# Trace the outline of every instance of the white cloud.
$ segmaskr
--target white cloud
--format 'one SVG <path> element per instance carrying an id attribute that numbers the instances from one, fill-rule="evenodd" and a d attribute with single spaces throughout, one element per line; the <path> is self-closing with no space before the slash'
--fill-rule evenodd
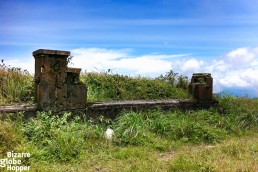
<path id="1" fill-rule="evenodd" d="M 3 62 L 8 66 L 6 67 L 13 67 L 20 68 L 24 70 L 27 70 L 30 74 L 34 74 L 35 69 L 33 68 L 35 67 L 34 63 L 34 59 L 32 58 L 28 60 L 26 59 L 27 60 L 23 59 L 21 59 L 7 60 Z"/>
<path id="2" fill-rule="evenodd" d="M 215 70 L 212 72 L 217 72 L 219 77 L 220 77 L 219 81 L 223 88 L 224 87 L 236 87 L 246 89 L 251 89 L 255 91 L 258 86 L 258 53 L 257 48 L 239 48 L 237 49 L 232 51 L 222 57 L 225 65 L 226 63 L 228 67 L 224 72 L 220 72 Z"/>
<path id="3" fill-rule="evenodd" d="M 239 48 L 237 49 L 232 51 L 227 54 L 226 56 L 229 60 L 231 62 L 236 64 L 240 64 L 242 65 L 247 64 L 254 60 L 255 56 L 256 54 L 257 56 L 257 50 L 253 49 L 243 48 Z"/>
<path id="4" fill-rule="evenodd" d="M 190 59 L 183 62 L 175 62 L 173 66 L 177 73 L 182 73 L 188 76 L 195 72 L 206 72 L 211 73 L 214 80 L 214 91 L 217 92 L 221 91 L 226 88 L 235 88 L 252 90 L 257 93 L 258 83 L 258 48 L 240 48 L 231 51 L 223 56 L 220 59 L 216 59 L 211 61 L 204 61 L 196 59 Z"/>
<path id="5" fill-rule="evenodd" d="M 231 87 L 249 87 L 250 85 L 249 83 L 240 76 L 236 75 L 238 74 L 234 74 L 231 76 L 226 76 L 226 77 L 219 80 L 219 82 L 220 82 L 222 86 Z"/>
<path id="6" fill-rule="evenodd" d="M 81 49 L 76 49 L 72 50 L 72 54 L 73 54 L 78 57 L 75 58 L 78 58 L 83 57 L 87 59 L 94 59 L 98 61 L 99 60 L 112 60 L 123 57 L 126 57 L 127 55 L 130 51 L 129 49 L 115 50 L 108 49 L 94 48 L 79 48 Z"/>
<path id="7" fill-rule="evenodd" d="M 112 50 L 97 48 L 79 48 L 81 49 L 76 49 L 72 50 L 72 54 L 74 57 L 72 60 L 72 65 L 69 66 L 81 68 L 84 70 L 91 71 L 97 70 L 110 69 L 110 66 L 107 66 L 106 64 L 114 60 L 128 56 L 127 55 L 127 53 L 131 50 L 126 49 L 122 50 Z"/>
<path id="8" fill-rule="evenodd" d="M 199 61 L 195 59 L 190 59 L 186 61 L 182 64 L 182 71 L 185 72 L 190 72 L 188 71 L 194 72 L 198 72 L 196 71 L 200 70 L 200 68 L 203 62 L 201 61 Z"/>
<path id="9" fill-rule="evenodd" d="M 171 69 L 171 65 L 169 62 L 162 60 L 154 59 L 143 57 L 138 57 L 134 58 L 131 58 L 123 59 L 116 61 L 111 61 L 108 63 L 106 63 L 107 65 L 113 68 L 128 70 L 129 70 L 136 73 L 137 74 L 160 73 L 158 74 L 163 73 Z"/>
<path id="10" fill-rule="evenodd" d="M 230 63 L 227 63 L 223 60 L 212 60 L 214 61 L 210 62 L 211 63 L 205 66 L 205 70 L 211 73 L 217 72 L 222 73 L 220 72 L 224 72 L 230 69 L 231 67 Z"/>
<path id="11" fill-rule="evenodd" d="M 171 59 L 174 59 L 176 57 L 180 57 L 187 56 L 187 54 L 176 54 L 171 55 L 161 54 L 150 54 L 139 56 L 132 56 L 130 53 L 133 51 L 129 49 L 115 50 L 96 48 L 84 48 L 72 50 L 72 54 L 75 56 L 72 62 L 74 63 L 73 67 L 78 67 L 82 68 L 87 71 L 102 70 L 112 69 L 112 70 L 126 73 L 126 72 L 132 75 L 139 75 L 137 74 L 146 75 L 158 75 L 166 72 L 170 70 L 172 65 Z"/>

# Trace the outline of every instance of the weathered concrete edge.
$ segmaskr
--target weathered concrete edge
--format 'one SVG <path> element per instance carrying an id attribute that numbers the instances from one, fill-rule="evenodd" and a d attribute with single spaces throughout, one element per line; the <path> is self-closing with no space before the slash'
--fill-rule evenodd
<path id="1" fill-rule="evenodd" d="M 71 52 L 70 54 L 70 51 L 55 50 L 45 49 L 39 49 L 33 52 L 33 56 L 35 57 L 39 55 L 57 55 L 70 56 Z"/>
<path id="2" fill-rule="evenodd" d="M 59 114 L 65 112 L 70 112 L 76 115 L 82 116 L 82 115 L 86 114 L 87 118 L 97 119 L 101 116 L 108 118 L 115 119 L 119 114 L 125 110 L 138 111 L 144 111 L 150 109 L 155 109 L 159 108 L 163 110 L 183 109 L 186 110 L 202 108 L 209 108 L 214 104 L 219 103 L 215 100 L 213 104 L 201 104 L 191 99 L 172 99 L 168 100 L 152 100 L 148 101 L 144 100 L 120 101 L 112 102 L 97 102 L 92 104 L 88 104 L 87 108 L 83 109 L 73 109 L 65 110 L 54 112 Z M 37 111 L 36 105 L 19 105 L 15 106 L 0 106 L 0 114 L 6 114 L 23 112 L 26 119 L 27 118 L 35 116 Z"/>

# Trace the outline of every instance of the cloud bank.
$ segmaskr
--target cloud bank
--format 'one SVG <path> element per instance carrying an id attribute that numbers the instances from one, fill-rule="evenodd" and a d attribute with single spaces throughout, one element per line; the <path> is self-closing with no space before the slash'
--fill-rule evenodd
<path id="1" fill-rule="evenodd" d="M 162 54 L 153 54 L 138 56 L 132 56 L 132 50 L 129 49 L 115 50 L 96 48 L 81 48 L 72 50 L 72 54 L 75 56 L 72 62 L 74 67 L 81 67 L 85 70 L 90 71 L 102 70 L 106 70 L 110 69 L 115 72 L 128 74 L 135 75 L 143 75 L 154 76 L 166 72 L 170 70 L 172 61 L 174 58 L 187 56 L 187 54 L 166 55 Z"/>
<path id="2" fill-rule="evenodd" d="M 211 73 L 215 80 L 217 86 L 225 87 L 254 88 L 258 86 L 258 48 L 239 48 L 232 51 L 222 56 L 218 59 L 204 61 L 193 58 L 180 61 L 176 61 L 175 63 L 172 63 L 172 69 L 173 69 L 186 75 L 188 75 L 194 72 L 206 72 Z"/>

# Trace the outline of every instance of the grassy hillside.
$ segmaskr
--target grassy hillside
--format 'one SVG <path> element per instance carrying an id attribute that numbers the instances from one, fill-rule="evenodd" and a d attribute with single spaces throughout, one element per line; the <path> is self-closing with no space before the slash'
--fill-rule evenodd
<path id="1" fill-rule="evenodd" d="M 27 163 L 31 165 L 32 171 L 86 171 L 119 171 L 258 171 L 257 159 L 258 153 L 258 99 L 243 99 L 231 97 L 226 97 L 220 100 L 220 106 L 208 110 L 188 111 L 184 112 L 180 111 L 172 111 L 168 112 L 158 111 L 152 111 L 139 113 L 131 112 L 126 112 L 114 121 L 111 121 L 101 118 L 99 124 L 94 123 L 90 120 L 86 121 L 85 118 L 73 117 L 68 113 L 60 117 L 54 114 L 43 112 L 37 114 L 37 117 L 24 122 L 21 117 L 14 120 L 0 121 L 0 157 L 6 157 L 6 152 L 12 150 L 16 152 L 30 152 L 32 155 Z M 104 137 L 104 132 L 108 126 L 115 130 L 115 137 L 111 144 L 108 144 Z"/>
<path id="2" fill-rule="evenodd" d="M 0 120 L 0 159 L 6 158 L 6 151 L 23 152 L 29 152 L 32 156 L 23 163 L 31 166 L 31 171 L 49 171 L 53 172 L 66 171 L 258 171 L 258 99 L 237 98 L 229 96 L 218 98 L 220 102 L 218 106 L 206 110 L 186 111 L 177 110 L 164 112 L 160 110 L 141 112 L 125 112 L 113 121 L 100 117 L 98 125 L 91 120 L 86 120 L 87 114 L 83 117 L 72 117 L 69 113 L 59 116 L 50 112 L 39 112 L 36 117 L 25 121 L 22 117 L 23 113 L 17 114 L 15 119 L 10 115 L 10 119 Z M 82 80 L 87 81 L 89 89 L 89 99 L 93 101 L 105 100 L 144 99 L 183 98 L 187 97 L 185 78 L 177 75 L 170 71 L 165 76 L 161 76 L 155 79 L 150 79 L 141 77 L 135 78 L 108 73 L 90 73 L 82 75 Z M 16 69 L 11 70 L 2 66 L 1 71 L 1 103 L 8 103 L 26 101 L 30 101 L 33 94 L 32 83 L 33 77 L 23 71 Z M 104 132 L 109 127 L 114 128 L 115 136 L 110 144 L 104 137 Z M 8 82 L 13 82 L 13 87 L 8 88 Z M 20 83 L 21 87 L 14 87 Z M 21 92 L 25 89 L 29 92 Z"/>

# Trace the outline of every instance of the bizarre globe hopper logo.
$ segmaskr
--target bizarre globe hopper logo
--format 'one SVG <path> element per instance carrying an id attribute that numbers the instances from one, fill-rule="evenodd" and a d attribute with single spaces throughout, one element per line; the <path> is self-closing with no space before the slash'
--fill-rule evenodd
<path id="1" fill-rule="evenodd" d="M 26 165 L 23 164 L 23 160 L 26 158 L 30 158 L 30 153 L 18 153 L 11 151 L 12 152 L 7 152 L 7 157 L 2 159 L 0 159 L 0 168 L 4 168 L 8 171 L 15 171 L 17 172 L 28 171 L 30 170 L 30 166 Z"/>

